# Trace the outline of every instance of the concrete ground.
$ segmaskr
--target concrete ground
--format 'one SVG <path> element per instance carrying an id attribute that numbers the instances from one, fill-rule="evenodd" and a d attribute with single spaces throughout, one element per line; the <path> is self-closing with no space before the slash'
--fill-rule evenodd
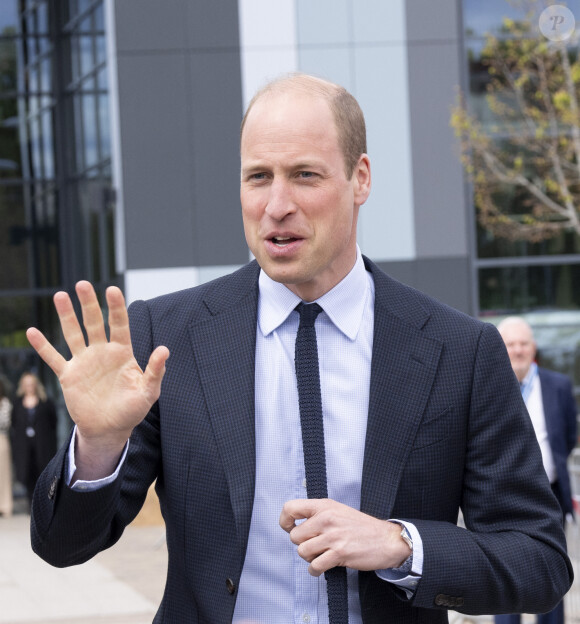
<path id="1" fill-rule="evenodd" d="M 112 548 L 98 555 L 92 560 L 80 566 L 64 569 L 53 568 L 34 555 L 30 547 L 29 528 L 30 521 L 25 502 L 16 500 L 15 514 L 10 518 L 0 518 L 0 624 L 150 624 L 161 600 L 166 577 L 167 561 L 164 527 L 153 502 L 126 530 L 120 541 Z"/>

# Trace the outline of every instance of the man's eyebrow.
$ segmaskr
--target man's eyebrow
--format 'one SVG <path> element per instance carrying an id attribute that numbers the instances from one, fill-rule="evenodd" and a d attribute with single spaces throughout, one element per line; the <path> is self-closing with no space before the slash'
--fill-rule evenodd
<path id="1" fill-rule="evenodd" d="M 243 175 L 247 175 L 253 173 L 260 172 L 264 171 L 268 169 L 268 167 L 260 163 L 254 163 L 256 164 L 251 164 L 248 166 L 242 166 L 241 170 L 242 174 Z"/>
<path id="2" fill-rule="evenodd" d="M 305 170 L 307 171 L 312 170 L 319 171 L 324 174 L 328 172 L 328 165 L 322 160 L 318 161 L 298 161 L 294 163 L 290 163 L 282 168 L 287 171 L 292 172 Z M 259 162 L 255 162 L 241 167 L 241 173 L 243 177 L 258 172 L 270 171 L 272 167 L 268 164 Z"/>

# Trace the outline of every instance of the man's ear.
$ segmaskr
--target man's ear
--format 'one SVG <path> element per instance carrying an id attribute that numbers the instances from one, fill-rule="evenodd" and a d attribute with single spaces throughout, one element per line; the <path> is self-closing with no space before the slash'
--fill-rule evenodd
<path id="1" fill-rule="evenodd" d="M 359 206 L 365 203 L 370 193 L 371 187 L 371 175 L 370 160 L 367 154 L 361 154 L 357 163 L 353 171 L 354 199 L 354 203 Z"/>

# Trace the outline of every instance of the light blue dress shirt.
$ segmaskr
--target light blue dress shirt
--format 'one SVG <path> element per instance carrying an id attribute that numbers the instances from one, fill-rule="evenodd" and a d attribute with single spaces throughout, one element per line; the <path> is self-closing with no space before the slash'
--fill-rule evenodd
<path id="1" fill-rule="evenodd" d="M 297 388 L 294 365 L 294 349 L 299 320 L 295 307 L 301 301 L 299 297 L 261 271 L 259 281 L 258 324 L 256 342 L 255 400 L 256 412 L 256 475 L 255 496 L 248 544 L 233 621 L 272 624 L 302 623 L 313 624 L 329 622 L 325 576 L 313 577 L 307 571 L 308 563 L 298 556 L 296 547 L 279 525 L 279 516 L 285 501 L 307 497 Z M 368 407 L 374 322 L 374 283 L 357 249 L 357 260 L 354 268 L 337 286 L 317 300 L 323 309 L 316 322 L 324 427 L 329 498 L 359 510 Z M 403 586 L 411 594 L 422 565 L 422 551 L 418 534 L 414 526 L 406 523 L 414 542 L 413 575 L 393 570 L 380 571 L 380 577 Z M 347 568 L 349 596 L 349 623 L 362 624 L 358 587 L 358 571 Z"/>
<path id="2" fill-rule="evenodd" d="M 254 502 L 248 543 L 233 620 L 234 624 L 319 624 L 329 623 L 325 577 L 312 577 L 307 571 L 308 563 L 298 556 L 296 547 L 278 523 L 283 504 L 289 500 L 307 497 L 297 388 L 294 365 L 294 348 L 299 319 L 295 308 L 301 299 L 283 285 L 272 280 L 261 271 L 259 281 L 258 324 L 256 337 L 255 382 L 256 477 Z M 352 270 L 337 286 L 317 300 L 323 309 L 316 322 L 326 453 L 328 491 L 329 497 L 356 509 L 360 508 L 361 482 L 368 410 L 374 319 L 374 283 L 357 247 L 357 260 Z M 413 541 L 413 559 L 411 573 L 394 570 L 376 571 L 381 579 L 399 585 L 410 598 L 422 571 L 423 556 L 421 539 L 414 525 L 405 522 Z M 347 568 L 349 599 L 349 624 L 362 624 L 358 587 L 358 571 Z M 116 478 L 128 447 L 113 475 L 95 482 L 76 481 L 72 489 L 91 490 L 103 486 Z M 68 474 L 70 483 L 75 470 L 74 435 L 69 449 Z"/>

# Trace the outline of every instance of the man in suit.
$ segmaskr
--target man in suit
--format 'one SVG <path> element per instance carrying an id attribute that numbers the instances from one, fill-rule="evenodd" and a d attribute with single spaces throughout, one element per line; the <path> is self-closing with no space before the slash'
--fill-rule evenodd
<path id="1" fill-rule="evenodd" d="M 567 376 L 537 366 L 535 359 L 537 348 L 531 326 L 521 317 L 507 317 L 497 327 L 505 343 L 513 370 L 520 384 L 522 395 L 529 413 L 540 448 L 544 467 L 552 489 L 557 498 L 561 508 L 563 524 L 567 516 L 573 516 L 572 491 L 567 465 L 568 457 L 576 445 L 577 439 L 577 410 L 571 382 Z M 539 615 L 537 621 L 543 624 L 564 624 L 564 605 L 562 601 L 549 613 Z M 520 624 L 520 614 L 496 615 L 496 624 Z"/>
<path id="2" fill-rule="evenodd" d="M 57 566 L 79 564 L 115 542 L 138 511 L 154 478 L 166 524 L 169 558 L 166 591 L 155 622 L 330 622 L 324 571 L 346 567 L 349 623 L 446 622 L 448 608 L 474 614 L 551 609 L 569 588 L 572 577 L 557 505 L 543 471 L 539 449 L 500 337 L 495 328 L 465 316 L 392 279 L 361 254 L 356 242 L 357 214 L 370 193 L 371 178 L 364 119 L 356 100 L 344 88 L 309 76 L 293 75 L 269 84 L 252 99 L 241 126 L 241 202 L 246 240 L 256 260 L 232 274 L 205 285 L 126 307 L 120 289 L 108 288 L 110 339 L 106 337 L 101 310 L 91 285 L 76 284 L 88 345 L 67 293 L 56 293 L 54 301 L 72 357 L 67 362 L 36 328 L 27 332 L 31 344 L 59 378 L 76 431 L 44 473 L 34 495 L 32 546 L 42 558 Z M 328 498 L 307 498 L 294 354 L 298 323 L 297 303 L 314 301 L 322 307 L 316 324 L 328 487 Z M 455 525 L 461 507 L 467 530 Z"/>

